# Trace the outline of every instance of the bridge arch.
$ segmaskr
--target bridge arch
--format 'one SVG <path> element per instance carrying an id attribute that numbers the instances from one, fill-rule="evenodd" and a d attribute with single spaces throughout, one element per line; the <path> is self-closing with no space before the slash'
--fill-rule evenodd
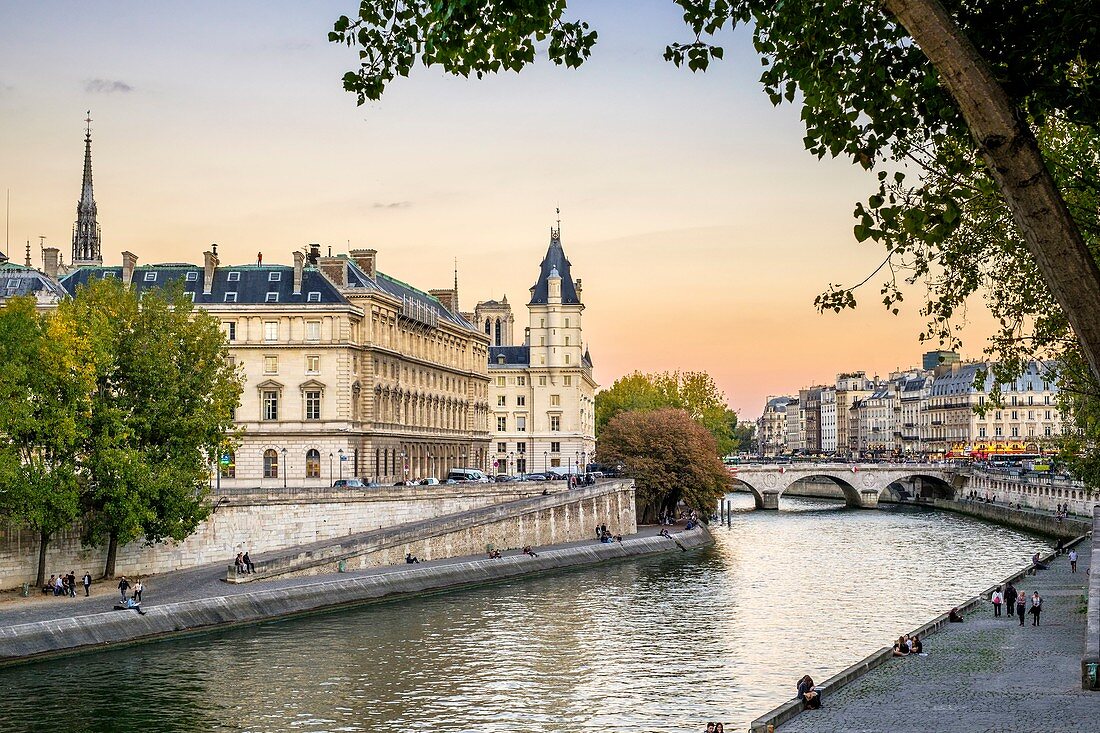
<path id="1" fill-rule="evenodd" d="M 918 497 L 938 499 L 953 499 L 957 491 L 955 486 L 941 476 L 926 472 L 914 471 L 887 482 L 879 494 L 880 498 L 890 493 L 899 493 L 896 488 L 900 487 L 904 491 L 904 495 L 897 497 L 903 500 Z"/>
<path id="2" fill-rule="evenodd" d="M 753 497 L 756 510 L 765 509 L 765 504 L 762 492 L 755 486 L 751 483 L 741 478 L 735 476 L 733 479 L 735 485 L 746 487 Z"/>
<path id="3" fill-rule="evenodd" d="M 793 479 L 780 493 L 780 495 L 792 487 L 804 481 L 817 480 L 825 480 L 841 489 L 847 506 L 859 508 L 863 505 L 860 498 L 860 491 L 846 478 L 831 472 L 824 473 L 803 475 Z"/>

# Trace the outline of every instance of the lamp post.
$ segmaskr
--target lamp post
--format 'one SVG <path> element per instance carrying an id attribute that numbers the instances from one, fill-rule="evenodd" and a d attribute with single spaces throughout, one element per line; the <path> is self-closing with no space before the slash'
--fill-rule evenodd
<path id="1" fill-rule="evenodd" d="M 287 487 L 287 459 L 288 449 L 284 447 L 281 451 L 283 460 L 283 477 L 284 489 L 288 488 Z"/>
<path id="2" fill-rule="evenodd" d="M 508 455 L 505 473 L 510 477 L 512 472 L 511 469 L 513 456 L 513 452 L 509 452 Z"/>
<path id="3" fill-rule="evenodd" d="M 402 450 L 400 454 L 402 461 L 402 475 L 401 480 L 402 482 L 407 481 L 408 475 L 408 469 L 407 454 L 405 450 Z"/>
<path id="4" fill-rule="evenodd" d="M 333 464 L 334 456 L 334 455 L 331 451 L 329 455 L 330 465 L 330 485 L 332 482 Z"/>
<path id="5" fill-rule="evenodd" d="M 580 452 L 575 450 L 575 462 L 576 472 L 578 476 L 580 473 Z"/>
<path id="6" fill-rule="evenodd" d="M 344 451 L 342 448 L 337 451 L 338 455 L 339 473 L 339 477 L 342 481 L 342 474 L 344 458 Z"/>
<path id="7" fill-rule="evenodd" d="M 544 473 L 546 473 L 548 466 L 548 451 L 544 451 Z"/>

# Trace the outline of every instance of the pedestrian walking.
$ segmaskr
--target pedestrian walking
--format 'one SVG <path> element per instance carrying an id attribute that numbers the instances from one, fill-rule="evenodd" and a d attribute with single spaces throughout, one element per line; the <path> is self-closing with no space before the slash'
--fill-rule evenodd
<path id="1" fill-rule="evenodd" d="M 76 581 L 75 570 L 71 570 L 69 574 L 66 577 L 66 584 L 69 597 L 76 597 L 76 590 L 75 592 Z"/>
<path id="2" fill-rule="evenodd" d="M 1076 574 L 1077 570 L 1077 566 L 1078 554 L 1075 549 L 1071 549 L 1069 553 L 1069 559 L 1071 567 L 1071 572 Z"/>
<path id="3" fill-rule="evenodd" d="M 1015 604 L 1018 593 L 1014 585 L 1010 581 L 1006 587 L 1003 597 L 1006 608 L 1006 616 L 1011 620 L 1015 614 Z"/>
<path id="4" fill-rule="evenodd" d="M 1022 591 L 1018 593 L 1016 603 L 1016 610 L 1018 617 L 1020 626 L 1024 625 L 1027 602 L 1026 594 Z"/>
<path id="5" fill-rule="evenodd" d="M 1001 609 L 1003 601 L 1003 596 L 1001 588 L 999 587 L 993 592 L 991 600 L 994 607 L 994 617 L 1001 617 Z"/>
<path id="6" fill-rule="evenodd" d="M 129 582 L 124 575 L 122 576 L 118 584 L 118 589 L 120 593 L 122 603 L 124 606 L 127 599 L 127 592 L 131 587 Z"/>
<path id="7" fill-rule="evenodd" d="M 83 576 L 82 581 L 83 586 L 85 590 L 86 597 L 90 596 L 90 587 L 92 580 L 90 575 L 86 572 Z"/>
<path id="8" fill-rule="evenodd" d="M 143 592 L 144 588 L 142 581 L 137 580 L 134 586 L 133 601 L 140 603 L 142 599 L 141 597 Z"/>
<path id="9" fill-rule="evenodd" d="M 1037 589 L 1033 594 L 1031 601 L 1031 607 L 1030 612 L 1033 617 L 1033 626 L 1038 626 L 1039 624 L 1042 607 L 1042 599 Z"/>

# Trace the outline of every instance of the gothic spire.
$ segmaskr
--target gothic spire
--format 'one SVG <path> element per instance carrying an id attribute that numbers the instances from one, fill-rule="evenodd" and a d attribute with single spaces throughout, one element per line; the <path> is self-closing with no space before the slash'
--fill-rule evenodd
<path id="1" fill-rule="evenodd" d="M 85 150 L 81 195 L 77 207 L 77 219 L 74 225 L 71 262 L 73 266 L 102 264 L 100 230 L 97 221 L 97 210 L 93 192 L 91 155 L 90 110 L 86 119 Z"/>

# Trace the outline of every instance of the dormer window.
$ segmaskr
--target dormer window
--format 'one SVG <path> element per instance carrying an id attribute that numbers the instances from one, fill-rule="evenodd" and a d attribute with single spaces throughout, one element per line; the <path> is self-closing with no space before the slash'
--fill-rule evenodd
<path id="1" fill-rule="evenodd" d="M 157 280 L 157 273 L 154 271 L 150 272 L 146 272 L 144 275 L 144 282 L 152 282 Z"/>
<path id="2" fill-rule="evenodd" d="M 281 281 L 281 272 L 269 272 L 269 282 L 276 282 Z"/>
<path id="3" fill-rule="evenodd" d="M 265 302 L 271 303 L 278 302 L 279 298 L 279 292 L 267 292 L 266 295 Z"/>
<path id="4" fill-rule="evenodd" d="M 310 291 L 307 295 L 307 302 L 321 302 L 321 293 L 318 291 Z"/>
<path id="5" fill-rule="evenodd" d="M 237 292 L 226 292 L 224 298 L 224 302 L 229 303 L 233 303 L 237 302 L 237 296 L 238 296 Z"/>
<path id="6" fill-rule="evenodd" d="M 497 356 L 497 363 L 502 365 L 505 364 L 505 356 L 502 354 Z"/>
<path id="7" fill-rule="evenodd" d="M 230 282 L 236 282 L 240 280 L 240 271 L 232 271 L 228 273 L 227 280 Z"/>
<path id="8" fill-rule="evenodd" d="M 198 277 L 198 272 L 194 271 L 190 271 L 186 273 L 186 281 L 191 282 L 197 281 Z"/>

